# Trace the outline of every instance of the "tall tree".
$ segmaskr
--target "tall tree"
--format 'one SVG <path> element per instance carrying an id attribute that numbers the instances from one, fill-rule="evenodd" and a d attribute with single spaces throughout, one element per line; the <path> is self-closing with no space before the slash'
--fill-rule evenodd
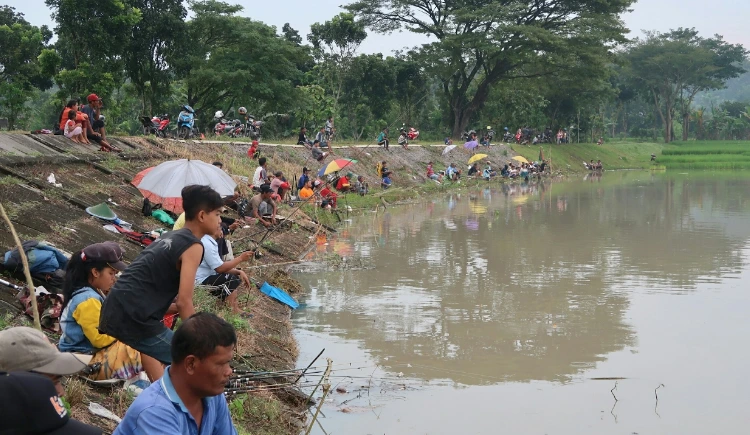
<path id="1" fill-rule="evenodd" d="M 132 34 L 123 52 L 125 63 L 125 70 L 135 88 L 142 103 L 142 111 L 147 114 L 157 113 L 165 110 L 164 103 L 168 101 L 174 76 L 167 59 L 183 56 L 188 51 L 186 46 L 190 42 L 183 39 L 186 32 L 185 18 L 187 14 L 181 0 L 128 0 L 130 5 L 140 11 L 141 18 L 132 29 Z"/>
<path id="2" fill-rule="evenodd" d="M 674 116 L 678 110 L 683 123 L 683 141 L 688 138 L 691 105 L 696 95 L 702 91 L 722 88 L 728 79 L 739 76 L 744 71 L 741 64 L 748 52 L 740 45 L 727 44 L 719 35 L 712 38 L 701 38 L 694 29 L 682 28 L 665 33 L 649 32 L 644 39 L 638 39 L 625 55 L 630 64 L 631 80 L 651 99 L 664 127 L 664 138 L 667 143 L 673 139 Z"/>
<path id="3" fill-rule="evenodd" d="M 39 57 L 53 35 L 46 26 L 39 27 L 33 26 L 25 20 L 23 14 L 15 12 L 14 8 L 7 6 L 0 6 L 0 113 L 8 117 L 9 129 L 14 129 L 19 118 L 26 109 L 25 105 L 35 89 L 48 89 L 51 85 L 51 76 L 45 73 L 39 62 Z"/>
<path id="4" fill-rule="evenodd" d="M 109 95 L 117 85 L 123 82 L 123 51 L 131 39 L 133 26 L 141 20 L 140 10 L 123 0 L 45 0 L 46 5 L 53 10 L 52 16 L 56 23 L 55 32 L 59 36 L 55 46 L 62 59 L 62 69 L 55 79 L 60 88 L 59 97 L 78 96 L 94 91 L 105 96 Z"/>
<path id="5" fill-rule="evenodd" d="M 442 0 L 361 0 L 347 6 L 348 10 L 360 16 L 371 29 L 380 32 L 389 32 L 404 28 L 410 31 L 426 35 L 435 40 L 414 51 L 440 80 L 444 97 L 448 104 L 453 135 L 457 136 L 464 130 L 472 118 L 484 105 L 494 85 L 508 79 L 547 75 L 579 63 L 604 65 L 607 60 L 608 49 L 612 43 L 624 41 L 625 29 L 618 15 L 626 11 L 633 0 L 484 0 L 449 2 Z"/>
<path id="6" fill-rule="evenodd" d="M 311 27 L 311 31 L 307 38 L 313 45 L 314 56 L 318 59 L 319 76 L 323 78 L 327 87 L 333 95 L 334 113 L 338 108 L 338 104 L 342 96 L 344 81 L 351 67 L 352 62 L 357 50 L 367 35 L 364 24 L 355 20 L 354 15 L 349 13 L 341 13 L 325 23 L 314 23 Z"/>
<path id="7" fill-rule="evenodd" d="M 274 27 L 236 15 L 243 7 L 213 0 L 191 3 L 194 18 L 188 22 L 187 39 L 190 43 L 188 55 L 171 60 L 183 86 L 185 101 L 195 108 L 204 126 L 210 119 L 215 110 L 222 110 L 228 115 L 232 108 L 246 106 L 254 115 L 261 116 L 276 111 L 281 111 L 294 104 L 298 90 L 294 86 L 300 82 L 300 73 L 295 62 L 306 56 L 305 50 L 278 35 Z"/>

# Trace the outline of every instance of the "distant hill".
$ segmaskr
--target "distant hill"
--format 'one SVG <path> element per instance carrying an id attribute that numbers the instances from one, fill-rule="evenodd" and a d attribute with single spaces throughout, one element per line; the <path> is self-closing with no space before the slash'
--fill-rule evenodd
<path id="1" fill-rule="evenodd" d="M 725 101 L 737 101 L 750 104 L 750 60 L 746 60 L 743 65 L 744 69 L 749 71 L 734 79 L 729 80 L 725 89 L 700 93 L 696 97 L 694 101 L 694 107 L 710 107 L 712 104 L 716 106 Z"/>

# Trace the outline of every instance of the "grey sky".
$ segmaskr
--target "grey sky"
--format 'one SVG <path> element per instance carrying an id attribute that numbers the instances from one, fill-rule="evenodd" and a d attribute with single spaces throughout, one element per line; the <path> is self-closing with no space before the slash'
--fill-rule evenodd
<path id="1" fill-rule="evenodd" d="M 695 27 L 704 37 L 719 33 L 730 43 L 741 43 L 750 49 L 750 34 L 747 30 L 750 13 L 750 1 L 716 0 L 641 0 L 633 6 L 633 12 L 626 14 L 623 18 L 626 24 L 632 30 L 631 36 L 639 36 L 642 30 L 653 30 L 666 31 L 673 28 L 684 27 Z M 338 7 L 347 0 L 318 0 L 314 2 L 299 0 L 276 0 L 269 3 L 244 0 L 224 0 L 233 3 L 245 5 L 244 15 L 280 28 L 287 21 L 305 37 L 312 23 L 326 21 L 342 10 Z M 423 43 L 426 39 L 407 33 L 397 33 L 390 35 L 371 34 L 361 47 L 361 52 L 372 53 L 379 52 L 386 53 Z M 24 13 L 28 21 L 36 25 L 46 24 L 52 26 L 49 9 L 45 5 L 43 0 L 0 0 L 0 2 L 15 7 L 17 11 Z"/>

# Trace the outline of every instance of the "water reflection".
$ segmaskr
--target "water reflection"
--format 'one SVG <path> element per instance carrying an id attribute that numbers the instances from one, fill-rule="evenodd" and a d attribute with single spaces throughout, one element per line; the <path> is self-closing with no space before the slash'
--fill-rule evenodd
<path id="1" fill-rule="evenodd" d="M 562 382 L 619 350 L 637 347 L 635 328 L 626 318 L 631 292 L 690 292 L 701 282 L 711 282 L 728 273 L 739 272 L 743 265 L 741 251 L 750 236 L 748 179 L 612 173 L 601 177 L 588 177 L 579 183 L 536 182 L 492 187 L 468 194 L 449 194 L 431 203 L 413 207 L 389 209 L 389 213 L 365 217 L 322 249 L 322 253 L 338 245 L 337 253 L 365 256 L 376 266 L 371 270 L 296 274 L 303 284 L 311 288 L 306 309 L 296 313 L 296 326 L 359 341 L 379 363 L 412 365 L 398 370 L 409 376 L 428 380 L 440 378 L 467 385 L 512 381 L 544 380 Z"/>

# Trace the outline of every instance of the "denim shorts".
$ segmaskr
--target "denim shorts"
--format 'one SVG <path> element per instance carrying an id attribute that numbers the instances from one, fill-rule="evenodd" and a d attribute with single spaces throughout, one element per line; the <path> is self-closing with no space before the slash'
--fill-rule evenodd
<path id="1" fill-rule="evenodd" d="M 162 332 L 155 336 L 144 339 L 134 341 L 127 343 L 132 348 L 146 355 L 150 356 L 164 364 L 171 364 L 172 360 L 171 355 L 171 343 L 174 332 L 171 329 L 164 328 Z"/>

